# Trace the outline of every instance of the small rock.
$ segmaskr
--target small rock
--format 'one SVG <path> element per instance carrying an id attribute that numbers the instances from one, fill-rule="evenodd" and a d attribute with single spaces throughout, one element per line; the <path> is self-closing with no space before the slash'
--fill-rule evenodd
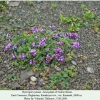
<path id="1" fill-rule="evenodd" d="M 32 70 L 27 72 L 26 70 L 25 70 L 21 72 L 20 79 L 22 81 L 28 78 L 33 75 L 34 75 L 34 74 Z"/>
<path id="2" fill-rule="evenodd" d="M 39 77 L 40 73 L 38 70 L 35 74 L 35 77 Z"/>
<path id="3" fill-rule="evenodd" d="M 36 82 L 30 81 L 31 86 L 32 85 L 36 85 Z"/>
<path id="4" fill-rule="evenodd" d="M 94 73 L 94 71 L 93 67 L 87 67 L 87 71 L 90 73 Z"/>
<path id="5" fill-rule="evenodd" d="M 37 78 L 33 76 L 32 77 L 31 75 L 30 80 L 34 82 L 37 81 Z"/>
<path id="6" fill-rule="evenodd" d="M 75 61 L 71 61 L 71 62 L 73 65 L 77 65 L 77 64 Z"/>
<path id="7" fill-rule="evenodd" d="M 8 86 L 11 87 L 21 87 L 17 82 L 15 83 L 9 83 Z"/>
<path id="8" fill-rule="evenodd" d="M 11 1 L 10 3 L 9 1 L 9 6 L 11 6 L 16 7 L 14 6 L 19 6 L 20 2 L 16 1 Z"/>
<path id="9" fill-rule="evenodd" d="M 4 72 L 2 71 L 0 71 L 0 76 L 4 74 Z"/>
<path id="10" fill-rule="evenodd" d="M 4 63 L 7 63 L 7 61 L 4 61 Z"/>
<path id="11" fill-rule="evenodd" d="M 60 68 L 56 66 L 54 67 L 56 71 L 61 71 L 61 68 Z"/>

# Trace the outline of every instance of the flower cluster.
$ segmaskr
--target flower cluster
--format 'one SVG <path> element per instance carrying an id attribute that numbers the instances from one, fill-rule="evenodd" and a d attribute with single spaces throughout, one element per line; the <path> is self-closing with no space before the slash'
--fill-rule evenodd
<path id="1" fill-rule="evenodd" d="M 48 40 L 47 36 L 46 38 L 41 38 L 40 42 L 39 43 L 38 47 L 41 47 L 45 45 L 47 40 Z"/>
<path id="2" fill-rule="evenodd" d="M 31 55 L 36 56 L 37 53 L 36 50 L 32 49 L 30 52 L 30 54 L 33 54 Z"/>
<path id="3" fill-rule="evenodd" d="M 35 65 L 36 61 L 31 59 L 30 62 L 29 60 L 30 65 Z"/>
<path id="4" fill-rule="evenodd" d="M 69 38 L 76 39 L 78 38 L 78 34 L 76 33 L 67 33 L 67 35 Z"/>
<path id="5" fill-rule="evenodd" d="M 17 50 L 18 47 L 15 43 L 14 46 L 12 48 L 13 50 Z"/>
<path id="6" fill-rule="evenodd" d="M 16 57 L 15 54 L 11 53 L 12 60 L 13 59 L 17 58 Z"/>
<path id="7" fill-rule="evenodd" d="M 4 51 L 7 51 L 11 48 L 12 44 L 10 43 L 8 43 L 4 49 Z"/>
<path id="8" fill-rule="evenodd" d="M 58 34 L 53 34 L 52 37 L 52 39 L 57 39 L 58 38 Z"/>
<path id="9" fill-rule="evenodd" d="M 26 57 L 24 53 L 20 54 L 22 55 L 19 55 L 20 60 L 21 59 L 25 59 Z"/>
<path id="10" fill-rule="evenodd" d="M 14 39 L 12 43 L 7 44 L 4 49 L 4 51 L 10 51 L 10 55 L 14 62 L 14 60 L 15 60 L 22 63 L 17 63 L 19 64 L 23 64 L 23 67 L 24 65 L 26 69 L 28 65 L 29 66 L 31 67 L 33 66 L 42 66 L 53 63 L 56 64 L 61 63 L 59 64 L 64 63 L 66 62 L 65 57 L 67 58 L 66 55 L 68 52 L 69 51 L 70 53 L 70 48 L 66 47 L 68 46 L 72 47 L 74 49 L 79 49 L 80 47 L 80 45 L 78 41 L 78 34 L 76 33 L 64 33 L 57 30 L 56 29 L 54 25 L 52 25 L 47 28 L 43 27 L 44 28 L 32 27 L 31 29 L 33 34 L 29 36 L 23 36 L 23 34 L 16 36 L 19 38 Z M 43 67 L 39 67 L 41 68 Z M 72 52 L 72 49 L 71 50 Z"/>
<path id="11" fill-rule="evenodd" d="M 74 42 L 73 45 L 74 50 L 75 49 L 79 49 L 80 47 L 80 46 L 79 42 Z"/>
<path id="12" fill-rule="evenodd" d="M 46 31 L 43 29 L 39 29 L 36 27 L 32 27 L 31 29 L 33 33 L 40 33 L 38 32 L 43 33 Z"/>
<path id="13" fill-rule="evenodd" d="M 60 42 L 55 43 L 60 46 L 62 46 L 63 42 L 62 41 Z"/>
<path id="14" fill-rule="evenodd" d="M 55 49 L 54 48 L 54 52 L 61 55 L 63 54 L 63 50 L 59 47 Z"/>
<path id="15" fill-rule="evenodd" d="M 48 27 L 52 30 L 55 30 L 56 29 L 54 25 Z"/>

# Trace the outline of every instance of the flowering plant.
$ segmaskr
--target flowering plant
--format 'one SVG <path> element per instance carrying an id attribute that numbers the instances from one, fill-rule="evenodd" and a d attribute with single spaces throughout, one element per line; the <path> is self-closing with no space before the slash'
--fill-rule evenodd
<path id="1" fill-rule="evenodd" d="M 19 66 L 20 69 L 26 69 L 36 67 L 37 69 L 41 69 L 41 70 L 48 66 L 52 65 L 56 65 L 66 63 L 67 58 L 68 58 L 67 54 L 71 53 L 69 52 L 74 52 L 75 49 L 79 49 L 80 47 L 80 45 L 78 41 L 78 34 L 76 33 L 65 33 L 61 31 L 58 31 L 56 27 L 53 24 L 52 26 L 46 27 L 32 27 L 30 33 L 24 32 L 22 34 L 18 35 L 13 38 L 11 43 L 7 44 L 4 49 L 5 52 L 10 52 L 10 55 L 13 61 L 13 65 L 15 66 Z"/>

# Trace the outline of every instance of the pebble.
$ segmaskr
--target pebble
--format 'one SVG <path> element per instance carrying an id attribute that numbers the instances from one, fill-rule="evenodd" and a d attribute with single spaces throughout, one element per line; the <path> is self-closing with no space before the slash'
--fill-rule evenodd
<path id="1" fill-rule="evenodd" d="M 94 71 L 93 67 L 87 67 L 87 71 L 90 73 L 94 73 Z"/>
<path id="2" fill-rule="evenodd" d="M 7 63 L 7 61 L 4 61 L 4 63 Z"/>
<path id="3" fill-rule="evenodd" d="M 71 62 L 73 65 L 77 65 L 77 64 L 75 61 L 71 61 Z"/>
<path id="4" fill-rule="evenodd" d="M 31 75 L 30 80 L 34 82 L 37 81 L 37 78 L 33 76 L 32 77 Z"/>
<path id="5" fill-rule="evenodd" d="M 35 74 L 35 77 L 39 77 L 40 73 L 38 70 Z"/>
<path id="6" fill-rule="evenodd" d="M 4 74 L 4 72 L 2 71 L 0 71 L 0 76 Z"/>
<path id="7" fill-rule="evenodd" d="M 32 85 L 36 85 L 36 82 L 30 81 L 31 86 Z"/>
<path id="8" fill-rule="evenodd" d="M 56 66 L 54 67 L 56 71 L 61 71 L 61 68 L 60 68 Z"/>

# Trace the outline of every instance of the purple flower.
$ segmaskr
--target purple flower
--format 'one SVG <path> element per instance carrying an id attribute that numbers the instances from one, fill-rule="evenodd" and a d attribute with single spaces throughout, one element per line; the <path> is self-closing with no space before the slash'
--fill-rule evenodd
<path id="1" fill-rule="evenodd" d="M 36 46 L 35 45 L 34 41 L 32 44 L 31 42 L 32 47 Z"/>
<path id="2" fill-rule="evenodd" d="M 39 32 L 38 28 L 34 27 L 31 28 L 31 29 L 33 33 L 39 33 Z"/>
<path id="3" fill-rule="evenodd" d="M 67 35 L 69 38 L 76 39 L 78 38 L 78 34 L 76 33 L 67 33 Z"/>
<path id="4" fill-rule="evenodd" d="M 51 62 L 52 58 L 53 57 L 49 57 L 51 56 L 47 54 L 46 57 L 46 64 L 49 64 Z"/>
<path id="5" fill-rule="evenodd" d="M 8 51 L 12 45 L 10 42 L 9 44 L 8 44 L 5 46 L 4 51 Z"/>
<path id="6" fill-rule="evenodd" d="M 14 60 L 16 58 L 15 54 L 12 53 L 11 56 Z"/>
<path id="7" fill-rule="evenodd" d="M 22 55 L 19 55 L 20 60 L 21 59 L 25 59 L 26 57 L 24 53 L 20 54 Z"/>
<path id="8" fill-rule="evenodd" d="M 53 25 L 48 27 L 51 28 L 49 29 L 55 30 L 55 26 Z"/>
<path id="9" fill-rule="evenodd" d="M 30 52 L 31 54 L 35 56 L 37 54 L 36 50 L 32 49 Z"/>
<path id="10" fill-rule="evenodd" d="M 61 56 L 58 54 L 53 54 L 52 57 L 52 59 L 57 59 Z"/>
<path id="11" fill-rule="evenodd" d="M 40 33 L 44 33 L 45 32 L 44 29 L 39 30 Z"/>
<path id="12" fill-rule="evenodd" d="M 52 37 L 52 39 L 54 39 L 58 38 L 58 34 L 53 34 Z"/>
<path id="13" fill-rule="evenodd" d="M 15 44 L 12 49 L 14 50 L 18 50 L 16 49 L 18 48 L 16 44 Z"/>
<path id="14" fill-rule="evenodd" d="M 40 42 L 39 43 L 38 47 L 41 47 L 45 45 L 45 43 L 48 39 L 47 36 L 46 38 L 41 38 Z"/>
<path id="15" fill-rule="evenodd" d="M 62 46 L 63 42 L 62 41 L 60 42 L 55 43 L 60 46 Z"/>
<path id="16" fill-rule="evenodd" d="M 74 42 L 72 46 L 73 46 L 74 49 L 79 49 L 80 47 L 80 46 L 79 42 Z"/>
<path id="17" fill-rule="evenodd" d="M 61 55 L 63 54 L 63 50 L 62 49 L 58 47 L 59 48 L 54 49 L 54 52 Z"/>
<path id="18" fill-rule="evenodd" d="M 31 59 L 30 62 L 29 60 L 30 65 L 35 65 L 36 61 Z"/>
<path id="19" fill-rule="evenodd" d="M 62 56 L 57 59 L 59 61 L 57 62 L 61 62 L 64 63 L 65 61 L 64 57 Z"/>

